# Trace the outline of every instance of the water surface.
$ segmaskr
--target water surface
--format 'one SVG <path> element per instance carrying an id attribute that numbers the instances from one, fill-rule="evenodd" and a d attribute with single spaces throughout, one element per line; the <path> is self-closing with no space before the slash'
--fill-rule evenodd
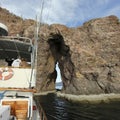
<path id="1" fill-rule="evenodd" d="M 56 95 L 52 93 L 53 94 L 43 95 L 38 97 L 40 98 L 38 98 L 45 112 L 48 119 L 49 120 L 120 120 L 120 102 L 105 103 L 97 104 L 89 104 L 75 103 L 68 101 L 63 98 L 60 98 L 56 96 Z"/>

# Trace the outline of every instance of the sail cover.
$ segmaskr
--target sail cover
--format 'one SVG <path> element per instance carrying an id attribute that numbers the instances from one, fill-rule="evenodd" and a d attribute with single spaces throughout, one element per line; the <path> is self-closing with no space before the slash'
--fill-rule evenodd
<path id="1" fill-rule="evenodd" d="M 31 49 L 29 49 L 33 47 L 32 46 L 30 39 L 21 38 L 13 37 L 15 38 L 9 37 L 0 37 L 0 59 L 13 58 L 15 59 L 19 56 L 23 58 L 26 58 L 28 62 L 29 60 L 30 62 L 31 56 Z"/>

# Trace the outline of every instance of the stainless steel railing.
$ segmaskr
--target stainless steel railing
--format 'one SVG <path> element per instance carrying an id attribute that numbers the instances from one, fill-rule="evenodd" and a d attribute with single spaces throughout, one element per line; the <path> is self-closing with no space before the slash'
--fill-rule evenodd
<path id="1" fill-rule="evenodd" d="M 34 98 L 34 99 L 36 103 L 39 110 L 40 117 L 41 119 L 39 120 L 48 120 L 44 110 L 43 109 L 41 105 L 39 100 L 35 97 Z"/>

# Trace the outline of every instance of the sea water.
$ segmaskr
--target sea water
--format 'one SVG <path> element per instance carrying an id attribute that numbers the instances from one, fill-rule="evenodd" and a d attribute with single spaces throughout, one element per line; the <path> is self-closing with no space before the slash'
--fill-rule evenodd
<path id="1" fill-rule="evenodd" d="M 47 95 L 44 95 L 38 96 L 38 98 L 45 112 L 48 119 L 49 120 L 120 120 L 120 102 L 103 103 L 97 104 L 84 104 L 76 102 L 72 102 L 65 100 L 67 99 L 61 98 L 56 96 L 56 94 L 51 93 Z"/>

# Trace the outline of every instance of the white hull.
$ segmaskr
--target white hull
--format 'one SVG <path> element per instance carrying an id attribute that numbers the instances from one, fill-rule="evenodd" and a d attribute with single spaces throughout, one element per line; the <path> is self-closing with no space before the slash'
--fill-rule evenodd
<path id="1" fill-rule="evenodd" d="M 36 45 L 38 44 L 32 44 L 33 41 L 31 39 L 23 37 L 5 36 L 0 36 L 0 45 L 4 47 L 0 48 L 0 108 L 1 106 L 0 112 L 3 117 L 6 113 L 6 117 L 11 117 L 8 119 L 4 117 L 4 119 L 0 118 L 0 120 L 40 120 L 40 115 L 34 100 L 33 97 L 33 93 L 35 92 L 36 80 L 36 69 L 37 57 L 36 52 L 37 54 Z M 31 63 L 24 67 L 23 66 L 19 66 L 19 67 L 14 66 L 14 67 L 8 64 L 7 65 L 3 64 L 5 61 L 9 63 L 8 61 L 10 61 L 13 59 L 11 58 L 16 59 L 19 55 L 21 58 L 25 58 L 26 62 L 27 63 Z M 10 108 L 10 112 L 6 110 L 4 112 L 2 108 L 5 106 L 11 107 Z"/>
<path id="2" fill-rule="evenodd" d="M 4 72 L 2 75 L 3 76 L 4 73 L 4 76 L 9 76 L 9 74 L 14 74 L 12 76 L 12 77 L 6 80 L 5 81 L 4 77 L 2 77 L 1 76 L 0 82 L 0 88 L 29 88 L 29 87 L 31 83 L 31 87 L 35 87 L 35 74 L 33 69 L 33 74 L 31 79 L 31 73 L 32 69 L 30 68 L 19 68 L 5 67 L 0 67 L 0 71 L 2 71 L 2 69 L 10 69 L 14 72 L 12 73 L 11 73 L 8 71 L 9 72 Z M 1 75 L 0 73 L 0 77 Z"/>

